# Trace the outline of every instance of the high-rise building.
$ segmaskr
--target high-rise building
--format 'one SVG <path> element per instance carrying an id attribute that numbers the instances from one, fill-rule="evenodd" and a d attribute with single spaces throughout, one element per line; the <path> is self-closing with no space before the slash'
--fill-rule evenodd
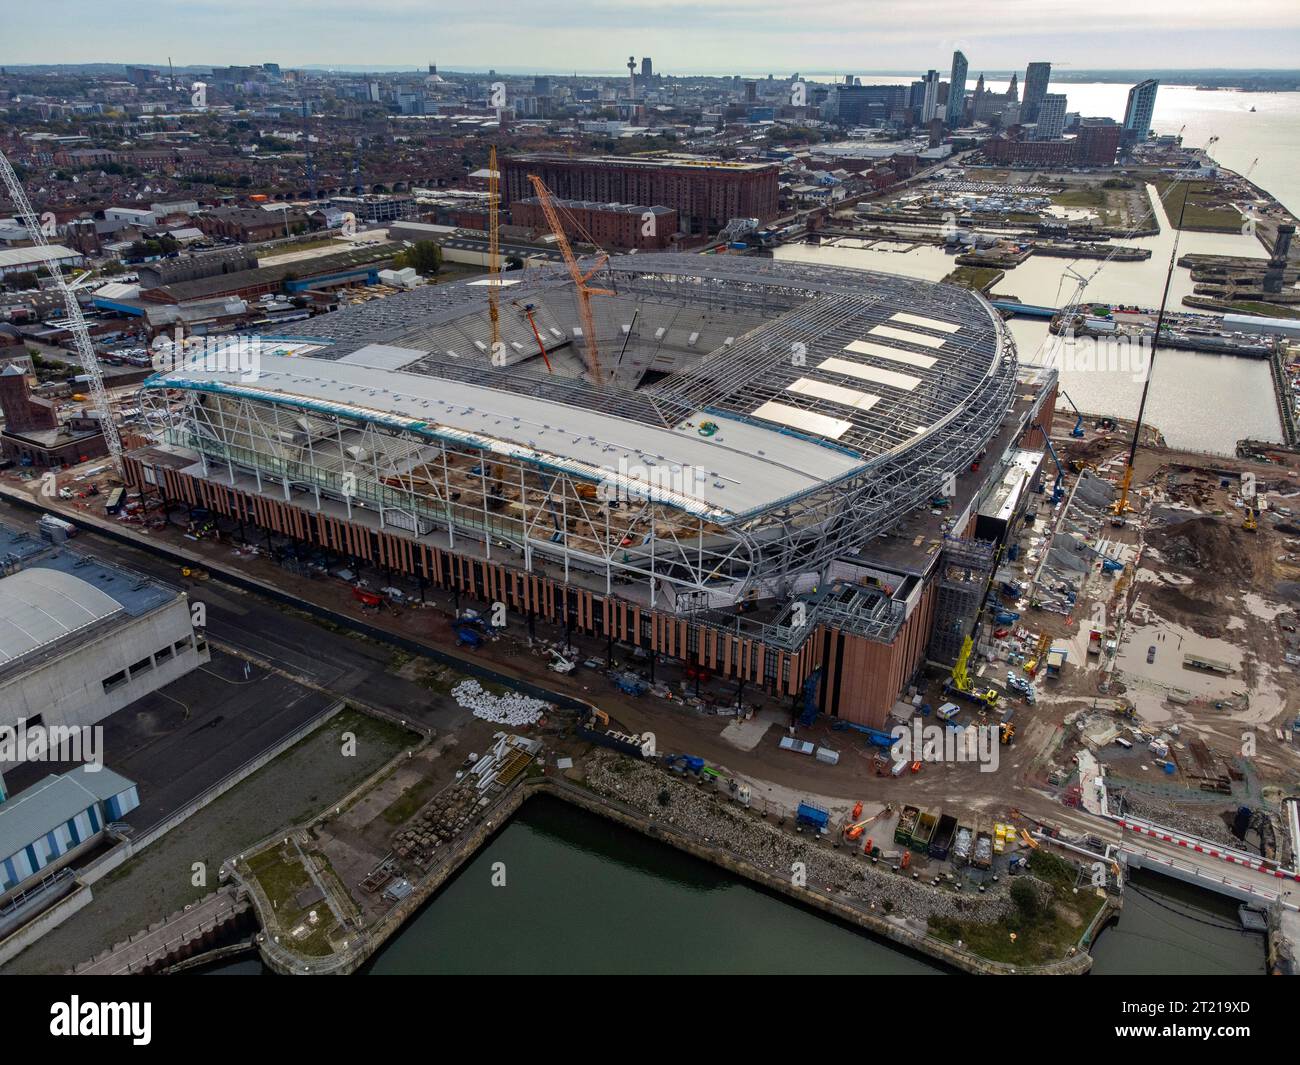
<path id="1" fill-rule="evenodd" d="M 1027 66 L 1023 96 L 1021 118 L 1023 123 L 1031 123 L 1037 121 L 1038 111 L 1046 94 L 1050 78 L 1051 66 L 1050 62 L 1032 62 Z"/>
<path id="2" fill-rule="evenodd" d="M 1033 140 L 1054 140 L 1060 138 L 1064 132 L 1067 103 L 1067 97 L 1063 94 L 1044 94 L 1039 106 Z"/>
<path id="3" fill-rule="evenodd" d="M 641 75 L 643 79 L 649 79 L 653 77 L 653 66 L 651 57 L 643 57 L 641 64 Z"/>
<path id="4" fill-rule="evenodd" d="M 1150 132 L 1153 113 L 1159 82 L 1154 79 L 1147 79 L 1132 87 L 1129 92 L 1123 125 L 1124 130 L 1123 139 L 1125 144 L 1132 144 L 1146 139 Z"/>
<path id="5" fill-rule="evenodd" d="M 926 85 L 925 80 L 918 80 L 911 83 L 908 93 L 908 107 L 913 113 L 913 120 L 919 123 L 924 104 Z"/>
<path id="6" fill-rule="evenodd" d="M 828 104 L 823 113 L 829 119 L 844 125 L 857 126 L 901 118 L 907 106 L 908 91 L 904 86 L 892 85 L 854 85 L 850 86 L 836 86 L 828 98 Z"/>
<path id="7" fill-rule="evenodd" d="M 965 99 L 965 92 L 968 70 L 968 61 L 959 49 L 953 53 L 945 122 L 949 129 L 956 129 L 962 123 Z"/>
<path id="8" fill-rule="evenodd" d="M 938 106 L 938 96 L 940 77 L 938 71 L 931 69 L 927 73 L 924 79 L 924 95 L 920 120 L 922 124 L 927 124 L 936 117 Z"/>

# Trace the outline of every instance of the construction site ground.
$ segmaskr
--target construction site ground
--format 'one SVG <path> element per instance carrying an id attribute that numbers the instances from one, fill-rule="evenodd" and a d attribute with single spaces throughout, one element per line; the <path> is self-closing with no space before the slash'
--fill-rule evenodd
<path id="1" fill-rule="evenodd" d="M 1254 472 L 1269 498 L 1285 473 L 1300 486 L 1296 456 L 1281 455 L 1286 464 L 1252 463 L 1147 447 L 1139 452 L 1135 485 L 1143 512 L 1106 539 L 1141 558 L 1118 579 L 1092 575 L 1071 616 L 1025 608 L 1017 627 L 1072 646 L 1062 678 L 1036 681 L 1038 700 L 1032 707 L 1008 690 L 1003 701 L 1015 707 L 1015 743 L 1000 749 L 997 771 L 983 772 L 978 764 L 928 763 L 899 777 L 879 774 L 878 750 L 824 716 L 797 736 L 840 753 L 839 763 L 831 766 L 777 746 L 798 717 L 798 700 L 714 679 L 697 686 L 678 665 L 661 660 L 653 665 L 655 686 L 639 697 L 621 692 L 609 674 L 628 671 L 649 679 L 651 665 L 642 652 L 573 633 L 568 657 L 580 663 L 569 675 L 552 671 L 550 649 L 565 646 L 563 629 L 510 614 L 507 625 L 476 650 L 458 647 L 451 623 L 457 609 L 485 606 L 381 572 L 362 570 L 358 575 L 373 589 L 396 586 L 408 596 L 403 606 L 364 607 L 347 581 L 299 566 L 289 569 L 270 557 L 276 543 L 249 529 L 247 545 L 224 520 L 207 532 L 191 531 L 184 506 L 172 509 L 166 527 L 121 526 L 131 534 L 192 552 L 215 568 L 230 568 L 336 612 L 594 704 L 625 732 L 654 732 L 657 750 L 690 753 L 752 785 L 755 798 L 790 811 L 803 797 L 820 801 L 841 821 L 856 801 L 921 805 L 1003 819 L 1015 811 L 1058 823 L 1080 823 L 1060 805 L 1071 802 L 1072 756 L 1080 742 L 1076 716 L 1093 714 L 1128 728 L 1127 703 L 1134 704 L 1135 724 L 1153 733 L 1176 723 L 1183 730 L 1172 753 L 1181 771 L 1167 778 L 1136 741 L 1131 756 L 1108 741 L 1097 752 L 1116 774 L 1150 786 L 1146 800 L 1215 828 L 1240 804 L 1256 804 L 1264 788 L 1290 788 L 1298 776 L 1296 747 L 1276 741 L 1274 728 L 1289 730 L 1297 708 L 1296 683 L 1284 656 L 1295 648 L 1293 604 L 1300 604 L 1300 549 L 1290 561 L 1300 527 L 1267 510 L 1256 533 L 1242 530 L 1242 512 L 1231 503 L 1237 484 L 1221 489 L 1218 476 Z M 110 479 L 102 459 L 59 474 L 59 485 L 73 488 L 73 498 L 41 499 L 48 506 L 118 524 L 102 512 Z M 1077 454 L 1114 480 L 1122 469 L 1126 435 L 1088 429 L 1082 442 L 1069 439 L 1073 418 L 1059 418 L 1054 434 L 1066 462 Z M 1232 795 L 1211 795 L 1187 775 L 1193 735 L 1201 737 L 1220 769 L 1238 763 Z M 1101 602 L 1123 626 L 1118 653 L 1098 662 L 1087 657 L 1085 621 Z M 418 659 L 393 649 L 388 669 L 443 694 L 458 675 L 431 659 Z M 1189 648 L 1232 663 L 1236 672 L 1224 679 L 1181 668 L 1181 652 Z M 946 672 L 929 668 L 916 679 L 922 702 L 938 708 Z M 1021 536 L 1027 551 L 1050 533 L 1053 509 L 1045 496 L 1037 520 Z M 1006 689 L 1006 662 L 980 662 L 976 681 Z M 9 470 L 0 481 L 5 489 L 37 496 L 38 481 Z M 1258 752 L 1248 764 L 1236 754 L 1247 727 L 1258 732 Z M 1164 684 L 1192 693 L 1189 704 L 1175 707 L 1161 697 Z M 92 480 L 103 486 L 98 496 L 78 497 Z M 973 706 L 963 706 L 961 722 L 977 722 Z M 1146 648 L 1161 648 L 1153 665 L 1146 664 Z M 380 840 L 360 847 L 367 860 Z M 739 694 L 742 716 L 730 712 Z"/>

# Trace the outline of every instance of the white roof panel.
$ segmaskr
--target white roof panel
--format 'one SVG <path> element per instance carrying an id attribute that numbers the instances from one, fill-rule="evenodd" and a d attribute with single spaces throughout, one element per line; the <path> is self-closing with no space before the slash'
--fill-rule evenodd
<path id="1" fill-rule="evenodd" d="M 914 376 L 883 369 L 865 364 L 831 357 L 819 364 L 818 369 L 831 373 L 836 373 L 909 391 L 914 389 L 921 383 L 921 379 Z"/>
<path id="2" fill-rule="evenodd" d="M 881 324 L 872 327 L 869 331 L 871 334 L 931 348 L 939 348 L 945 343 L 943 339 Z"/>
<path id="3" fill-rule="evenodd" d="M 752 412 L 752 416 L 836 440 L 852 427 L 851 422 L 838 419 L 773 401 L 768 401 Z"/>
<path id="4" fill-rule="evenodd" d="M 928 317 L 899 311 L 891 316 L 891 320 L 920 327 L 948 333 L 957 333 L 962 326 Z"/>
<path id="5" fill-rule="evenodd" d="M 382 344 L 369 344 L 342 357 L 338 362 L 388 370 L 397 370 L 426 356 L 427 351 Z"/>
<path id="6" fill-rule="evenodd" d="M 827 400 L 831 402 L 861 410 L 870 410 L 879 400 L 879 396 L 840 386 L 807 378 L 800 378 L 788 386 L 786 390 Z"/>
<path id="7" fill-rule="evenodd" d="M 902 350 L 887 345 L 865 341 L 856 340 L 849 343 L 843 350 L 855 354 L 875 357 L 923 369 L 931 369 L 937 362 L 937 357 Z"/>

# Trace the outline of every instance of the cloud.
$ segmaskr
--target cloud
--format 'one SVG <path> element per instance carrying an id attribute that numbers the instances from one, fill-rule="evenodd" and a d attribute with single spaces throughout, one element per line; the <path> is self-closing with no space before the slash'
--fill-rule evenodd
<path id="1" fill-rule="evenodd" d="M 686 72 L 829 70 L 857 71 L 944 68 L 953 48 L 962 47 L 975 69 L 1019 68 L 1034 57 L 1086 68 L 1150 65 L 1154 55 L 1158 66 L 1291 66 L 1300 50 L 1300 5 L 1293 0 L 1146 0 L 1091 0 L 1084 8 L 1074 0 L 1000 0 L 995 10 L 966 0 L 929 0 L 920 10 L 914 3 L 823 0 L 814 5 L 791 0 L 603 0 L 598 4 L 576 4 L 569 0 L 497 0 L 457 6 L 413 0 L 193 0 L 180 4 L 56 0 L 9 11 L 0 61 L 36 63 L 109 61 L 202 64 L 278 60 L 282 65 L 419 66 L 433 60 L 450 69 L 604 70 L 618 74 L 628 54 L 652 55 L 659 70 Z"/>

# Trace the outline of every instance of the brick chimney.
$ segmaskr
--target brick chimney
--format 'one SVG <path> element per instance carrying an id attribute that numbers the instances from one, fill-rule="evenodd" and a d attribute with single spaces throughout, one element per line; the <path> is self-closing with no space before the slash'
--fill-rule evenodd
<path id="1" fill-rule="evenodd" d="M 0 406 L 5 416 L 5 428 L 7 432 L 17 434 L 58 428 L 58 419 L 53 404 L 48 400 L 31 397 L 29 390 L 26 375 L 21 366 L 11 362 L 0 374 Z"/>

